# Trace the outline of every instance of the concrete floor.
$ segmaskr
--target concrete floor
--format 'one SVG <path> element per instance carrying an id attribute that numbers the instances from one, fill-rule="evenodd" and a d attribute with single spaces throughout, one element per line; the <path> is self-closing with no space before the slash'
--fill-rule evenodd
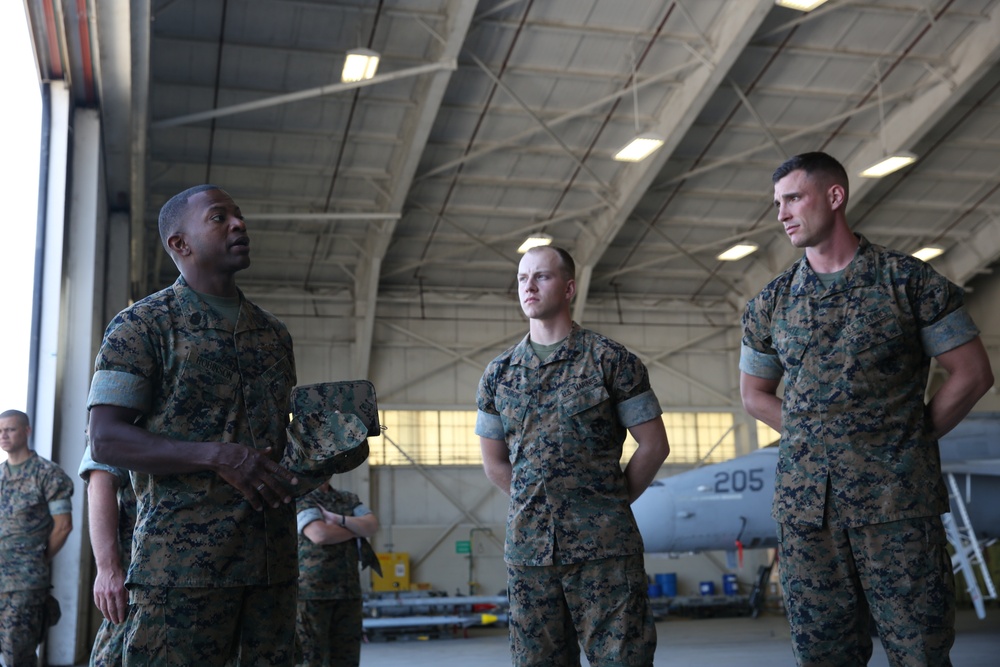
<path id="1" fill-rule="evenodd" d="M 769 613 L 756 618 L 727 618 L 692 620 L 674 617 L 658 622 L 658 645 L 654 667 L 675 667 L 737 665 L 741 667 L 779 667 L 793 664 L 787 623 L 783 615 Z M 497 667 L 510 664 L 506 628 L 470 628 L 465 637 L 426 640 L 380 641 L 365 644 L 362 649 L 361 667 Z M 988 610 L 986 620 L 979 620 L 972 611 L 959 611 L 957 640 L 951 656 L 955 667 L 995 667 L 1000 661 L 1000 608 L 995 606 Z M 871 666 L 887 667 L 888 663 L 884 652 L 876 639 Z M 584 657 L 583 666 L 589 665 Z"/>

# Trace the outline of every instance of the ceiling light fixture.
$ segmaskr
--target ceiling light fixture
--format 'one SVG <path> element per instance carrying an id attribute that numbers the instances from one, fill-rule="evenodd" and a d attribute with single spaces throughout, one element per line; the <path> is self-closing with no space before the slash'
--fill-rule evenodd
<path id="1" fill-rule="evenodd" d="M 944 253 L 944 249 L 938 247 L 926 246 L 911 254 L 913 256 L 926 262 L 939 256 Z"/>
<path id="2" fill-rule="evenodd" d="M 880 178 L 885 176 L 911 164 L 916 161 L 917 157 L 913 154 L 908 152 L 902 152 L 889 156 L 883 158 L 879 161 L 860 172 L 860 176 L 866 178 Z"/>
<path id="3" fill-rule="evenodd" d="M 775 0 L 775 4 L 777 5 L 804 12 L 808 12 L 825 3 L 828 0 Z"/>
<path id="4" fill-rule="evenodd" d="M 364 48 L 356 48 L 348 51 L 342 72 L 342 82 L 355 82 L 370 79 L 375 76 L 379 64 L 380 56 L 377 52 Z"/>
<path id="5" fill-rule="evenodd" d="M 721 261 L 736 261 L 751 254 L 759 249 L 759 245 L 755 242 L 741 241 L 730 248 L 719 254 L 716 258 Z"/>
<path id="6" fill-rule="evenodd" d="M 553 237 L 547 234 L 537 234 L 528 237 L 519 247 L 516 252 L 523 254 L 532 248 L 542 246 L 547 246 L 551 244 L 553 240 Z"/>
<path id="7" fill-rule="evenodd" d="M 886 125 L 884 116 L 882 82 L 882 78 L 879 67 L 877 58 L 874 64 L 876 72 L 876 84 L 878 99 L 879 123 L 879 135 L 882 158 L 859 173 L 862 178 L 881 178 L 913 163 L 918 158 L 915 154 L 904 151 L 897 152 L 890 154 L 886 139 Z"/>
<path id="8" fill-rule="evenodd" d="M 638 96 L 635 55 L 633 51 L 632 64 L 632 84 L 635 132 L 636 136 L 632 139 L 614 155 L 614 160 L 626 162 L 640 162 L 662 146 L 665 140 L 662 136 L 651 132 L 641 133 L 639 123 Z"/>
<path id="9" fill-rule="evenodd" d="M 637 136 L 615 154 L 614 159 L 618 161 L 631 162 L 636 162 L 641 161 L 663 145 L 664 139 L 654 134 L 646 133 Z"/>

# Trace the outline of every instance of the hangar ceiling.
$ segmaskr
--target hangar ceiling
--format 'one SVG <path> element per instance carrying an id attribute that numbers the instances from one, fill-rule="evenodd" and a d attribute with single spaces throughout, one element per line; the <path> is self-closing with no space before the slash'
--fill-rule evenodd
<path id="1" fill-rule="evenodd" d="M 772 209 L 770 174 L 786 156 L 822 149 L 840 158 L 853 176 L 849 220 L 870 239 L 910 252 L 929 244 L 946 249 L 934 265 L 963 285 L 1000 258 L 1000 0 L 834 0 L 807 14 L 777 6 L 770 0 L 327 0 L 26 0 L 42 79 L 69 79 L 77 105 L 99 107 L 105 125 L 107 203 L 132 218 L 132 295 L 137 298 L 172 281 L 177 272 L 159 247 L 157 210 L 168 197 L 193 184 L 210 181 L 230 190 L 248 218 L 254 261 L 240 283 L 252 298 L 348 302 L 355 316 L 359 341 L 370 335 L 379 300 L 445 300 L 452 303 L 512 302 L 518 245 L 530 233 L 547 233 L 577 257 L 579 294 L 574 317 L 585 322 L 587 307 L 598 302 L 641 311 L 672 307 L 741 310 L 746 299 L 795 258 Z M 345 51 L 359 46 L 382 56 L 376 79 L 353 86 L 339 83 Z M 655 132 L 666 138 L 664 147 L 640 163 L 615 162 L 613 154 L 637 132 Z M 902 149 L 917 154 L 917 163 L 879 181 L 855 176 L 879 156 Z M 761 250 L 737 262 L 720 262 L 715 256 L 738 240 L 756 241 Z"/>

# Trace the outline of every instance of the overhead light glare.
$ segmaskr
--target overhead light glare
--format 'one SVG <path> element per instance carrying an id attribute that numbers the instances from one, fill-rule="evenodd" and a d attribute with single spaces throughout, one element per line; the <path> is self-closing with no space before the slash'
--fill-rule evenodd
<path id="1" fill-rule="evenodd" d="M 644 159 L 663 145 L 664 139 L 658 135 L 647 133 L 636 137 L 614 155 L 614 159 L 618 161 L 631 162 L 637 162 Z"/>
<path id="2" fill-rule="evenodd" d="M 545 234 L 531 235 L 520 245 L 517 251 L 518 253 L 523 254 L 527 252 L 531 248 L 550 245 L 553 240 L 552 236 Z"/>
<path id="3" fill-rule="evenodd" d="M 775 4 L 780 6 L 804 12 L 808 12 L 825 3 L 828 0 L 775 0 Z"/>
<path id="4" fill-rule="evenodd" d="M 355 82 L 370 79 L 374 76 L 377 70 L 380 58 L 378 53 L 369 49 L 361 48 L 348 50 L 342 73 L 342 82 Z"/>
<path id="5" fill-rule="evenodd" d="M 743 258 L 751 254 L 759 249 L 759 245 L 753 242 L 741 241 L 718 255 L 717 259 L 721 261 L 735 261 Z"/>
<path id="6" fill-rule="evenodd" d="M 926 262 L 939 256 L 945 251 L 942 248 L 929 246 L 919 249 L 911 255 Z"/>
<path id="7" fill-rule="evenodd" d="M 911 164 L 916 161 L 917 156 L 912 153 L 907 152 L 903 152 L 885 158 L 861 172 L 859 176 L 867 178 L 880 178 L 885 176 Z"/>

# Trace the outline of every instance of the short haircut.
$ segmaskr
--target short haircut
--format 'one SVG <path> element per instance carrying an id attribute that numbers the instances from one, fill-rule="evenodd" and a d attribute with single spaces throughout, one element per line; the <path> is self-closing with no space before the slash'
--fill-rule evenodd
<path id="1" fill-rule="evenodd" d="M 164 247 L 169 253 L 168 239 L 177 232 L 187 212 L 188 202 L 193 195 L 210 190 L 223 190 L 219 187 L 211 184 L 202 184 L 187 189 L 171 197 L 161 208 L 158 219 L 159 234 Z"/>
<path id="2" fill-rule="evenodd" d="M 849 191 L 849 180 L 846 170 L 840 162 L 831 156 L 823 152 L 810 152 L 797 155 L 787 160 L 776 169 L 772 176 L 772 183 L 775 184 L 793 171 L 801 170 L 810 176 L 817 173 L 825 176 L 830 180 L 844 188 L 846 202 Z"/>
<path id="3" fill-rule="evenodd" d="M 0 413 L 0 419 L 14 418 L 23 426 L 30 426 L 30 421 L 27 414 L 19 410 L 11 409 Z"/>
<path id="4" fill-rule="evenodd" d="M 558 246 L 549 245 L 547 246 L 536 246 L 529 249 L 527 253 L 549 250 L 554 251 L 557 255 L 559 259 L 564 277 L 568 280 L 575 280 L 575 262 L 569 252 L 563 248 Z"/>

